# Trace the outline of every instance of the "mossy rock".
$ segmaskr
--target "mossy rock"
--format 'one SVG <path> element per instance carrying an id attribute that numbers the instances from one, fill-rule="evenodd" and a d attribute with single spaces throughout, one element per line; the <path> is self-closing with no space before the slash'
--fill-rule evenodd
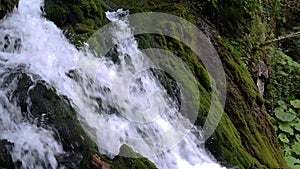
<path id="1" fill-rule="evenodd" d="M 18 4 L 19 0 L 0 0 L 0 19 L 2 19 L 5 15 L 13 10 Z"/>
<path id="2" fill-rule="evenodd" d="M 110 9 L 104 2 L 103 0 L 45 0 L 45 9 L 46 17 L 52 21 L 58 26 L 63 29 L 67 36 L 71 41 L 74 44 L 78 47 L 82 46 L 82 43 L 86 41 L 96 30 L 107 23 L 109 23 L 105 16 L 105 12 Z"/>
<path id="3" fill-rule="evenodd" d="M 62 154 L 57 156 L 58 161 L 60 164 L 70 168 L 79 168 L 86 169 L 93 168 L 92 163 L 92 159 L 93 155 L 98 154 L 104 162 L 110 164 L 111 168 L 131 168 L 140 167 L 148 169 L 156 169 L 155 165 L 147 159 L 141 157 L 137 159 L 126 158 L 117 156 L 116 158 L 110 159 L 103 155 L 99 155 L 98 147 L 97 146 L 86 133 L 81 126 L 80 122 L 78 121 L 76 112 L 71 106 L 68 100 L 63 96 L 59 96 L 53 88 L 48 87 L 46 83 L 42 81 L 37 81 L 33 83 L 30 77 L 21 71 L 19 72 L 14 72 L 6 78 L 6 83 L 11 83 L 14 79 L 18 79 L 17 87 L 13 94 L 14 99 L 16 99 L 18 104 L 21 108 L 22 113 L 30 119 L 35 119 L 39 126 L 54 129 L 55 136 L 61 143 L 66 154 Z M 27 100 L 30 97 L 31 103 L 29 106 Z M 28 114 L 28 110 L 30 110 L 30 114 Z M 12 165 L 14 164 L 8 163 Z"/>

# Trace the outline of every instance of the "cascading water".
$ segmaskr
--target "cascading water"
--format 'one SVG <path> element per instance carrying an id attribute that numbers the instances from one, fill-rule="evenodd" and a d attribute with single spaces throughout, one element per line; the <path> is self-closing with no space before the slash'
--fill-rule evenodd
<path id="1" fill-rule="evenodd" d="M 50 86 L 56 89 L 59 95 L 63 95 L 67 97 L 78 114 L 78 118 L 86 132 L 93 138 L 100 148 L 100 152 L 112 157 L 118 153 L 121 146 L 125 143 L 141 155 L 148 156 L 147 150 L 158 152 L 157 156 L 149 157 L 158 167 L 164 169 L 177 168 L 181 169 L 216 168 L 221 168 L 205 150 L 201 138 L 191 132 L 178 144 L 168 151 L 161 153 L 165 148 L 161 143 L 166 140 L 160 139 L 155 142 L 150 142 L 143 138 L 152 137 L 162 134 L 174 125 L 176 119 L 183 118 L 178 112 L 178 107 L 175 101 L 170 97 L 151 71 L 138 72 L 141 68 L 145 59 L 139 49 L 126 19 L 120 19 L 120 15 L 127 15 L 127 11 L 107 12 L 107 18 L 115 23 L 113 40 L 116 44 L 120 62 L 116 64 L 105 57 L 96 57 L 90 52 L 78 51 L 63 35 L 61 31 L 51 22 L 42 17 L 41 7 L 43 0 L 21 0 L 18 9 L 11 15 L 1 21 L 0 26 L 0 50 L 1 82 L 4 83 L 5 76 L 10 73 L 5 70 L 11 70 L 19 65 L 25 65 L 24 71 L 30 76 L 36 75 Z M 1 105 L 0 110 L 0 139 L 6 139 L 15 144 L 11 154 L 14 161 L 21 161 L 24 168 L 57 168 L 56 154 L 63 153 L 60 143 L 54 139 L 53 134 L 49 129 L 45 129 L 23 120 L 22 114 L 14 102 L 9 99 L 15 87 L 16 82 L 9 86 L 2 85 L 0 96 Z M 187 119 L 184 125 L 175 126 L 177 131 L 184 131 L 186 126 L 193 126 Z M 97 71 L 90 69 L 89 65 L 97 65 Z M 122 88 L 126 83 L 130 86 L 129 90 Z M 132 74 L 136 74 L 133 81 L 129 81 Z M 136 119 L 142 120 L 148 123 L 137 123 Z M 142 140 L 137 145 L 134 139 Z M 27 155 L 20 155 L 26 151 Z M 126 97 L 128 93 L 130 98 Z"/>

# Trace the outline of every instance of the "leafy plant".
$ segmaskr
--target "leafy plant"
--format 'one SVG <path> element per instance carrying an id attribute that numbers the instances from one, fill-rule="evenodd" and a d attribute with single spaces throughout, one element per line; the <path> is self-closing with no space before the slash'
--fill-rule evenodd
<path id="1" fill-rule="evenodd" d="M 277 101 L 278 107 L 276 107 L 274 112 L 275 116 L 275 117 L 270 119 L 270 120 L 273 124 L 275 129 L 278 134 L 278 139 L 284 144 L 285 148 L 285 159 L 287 163 L 291 168 L 291 169 L 295 169 L 300 167 L 300 135 L 298 134 L 300 131 L 300 117 L 296 112 L 295 110 L 300 108 L 300 100 L 294 100 L 290 101 L 290 104 L 288 104 L 284 101 Z"/>
<path id="2" fill-rule="evenodd" d="M 300 102 L 299 100 L 295 100 L 296 98 L 300 98 L 300 90 L 299 92 L 300 84 L 300 64 L 287 55 L 281 51 L 276 49 L 271 52 L 272 58 L 272 69 L 270 75 L 270 81 L 267 87 L 266 97 L 268 109 L 273 110 L 276 106 L 278 101 L 286 102 L 292 104 L 294 109 L 295 108 L 300 107 Z M 279 102 L 278 104 L 280 105 L 283 103 Z"/>
<path id="3" fill-rule="evenodd" d="M 300 108 L 300 100 L 292 100 L 294 101 L 290 101 L 291 105 L 295 108 Z"/>

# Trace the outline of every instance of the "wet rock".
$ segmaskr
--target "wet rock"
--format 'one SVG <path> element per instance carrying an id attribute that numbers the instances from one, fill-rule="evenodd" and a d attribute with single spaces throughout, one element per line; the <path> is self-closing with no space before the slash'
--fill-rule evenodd
<path id="1" fill-rule="evenodd" d="M 56 157 L 60 166 L 64 165 L 66 168 L 77 169 L 75 168 L 84 169 L 88 169 L 93 168 L 92 161 L 94 155 L 99 154 L 97 145 L 94 142 L 83 129 L 77 118 L 77 115 L 75 111 L 71 106 L 67 98 L 63 96 L 58 95 L 55 90 L 48 86 L 44 81 L 38 80 L 38 78 L 33 75 L 26 74 L 25 71 L 18 70 L 20 71 L 12 72 L 7 78 L 7 83 L 11 83 L 17 81 L 16 88 L 12 94 L 12 99 L 16 101 L 20 106 L 23 114 L 30 121 L 40 126 L 54 131 L 56 139 L 60 141 L 66 154 L 58 154 Z M 114 159 L 110 159 L 103 155 L 99 155 L 102 161 L 110 165 L 112 169 L 114 168 L 121 169 L 129 168 L 134 164 L 146 169 L 155 169 L 156 167 L 148 160 L 144 158 L 138 159 L 133 159 L 121 157 L 118 157 Z"/>
<path id="2" fill-rule="evenodd" d="M 14 169 L 14 165 L 12 161 L 12 159 L 10 153 L 11 150 L 13 146 L 14 145 L 6 140 L 0 140 L 0 168 L 10 169 Z"/>
<path id="3" fill-rule="evenodd" d="M 81 154 L 75 153 L 70 153 L 66 154 L 61 154 L 56 156 L 56 158 L 60 165 L 65 167 L 68 168 L 74 169 L 78 169 L 78 166 L 80 166 L 80 161 L 82 160 L 83 156 Z"/>

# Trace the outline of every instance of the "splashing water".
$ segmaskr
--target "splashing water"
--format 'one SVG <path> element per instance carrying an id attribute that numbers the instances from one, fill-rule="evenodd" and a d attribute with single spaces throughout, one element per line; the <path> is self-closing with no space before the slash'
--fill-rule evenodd
<path id="1" fill-rule="evenodd" d="M 106 12 L 107 18 L 115 24 L 113 40 L 117 45 L 119 65 L 104 57 L 96 57 L 90 52 L 78 51 L 63 35 L 61 31 L 51 22 L 42 17 L 40 8 L 43 4 L 43 0 L 20 0 L 19 7 L 14 13 L 1 21 L 0 26 L 0 61 L 1 69 L 14 67 L 21 64 L 27 65 L 26 73 L 37 75 L 60 94 L 68 97 L 73 107 L 77 111 L 79 119 L 84 129 L 95 141 L 99 145 L 100 152 L 112 157 L 118 154 L 122 145 L 127 144 L 135 151 L 147 157 L 162 169 L 177 168 L 182 169 L 221 168 L 209 154 L 206 150 L 200 137 L 190 132 L 176 145 L 172 149 L 165 152 L 166 147 L 163 146 L 164 139 L 157 138 L 157 142 L 150 142 L 143 138 L 155 137 L 162 134 L 172 128 L 176 120 L 182 118 L 178 111 L 177 103 L 170 97 L 151 71 L 138 72 L 144 65 L 145 56 L 139 51 L 138 46 L 131 32 L 128 21 L 119 17 L 128 15 L 128 11 Z M 14 118 L 23 119 L 18 107 L 5 96 L 16 86 L 6 86 L 0 93 L 1 106 L 0 111 L 0 138 L 10 140 L 15 146 L 11 153 L 14 161 L 22 161 L 23 168 L 46 168 L 57 168 L 57 163 L 54 155 L 63 152 L 61 145 L 53 137 L 52 132 L 25 121 L 12 119 Z M 184 125 L 175 126 L 176 131 L 184 131 L 187 126 L 192 126 L 187 119 Z M 157 152 L 157 156 L 148 157 L 148 150 Z M 25 157 L 21 155 L 23 151 L 30 151 Z M 6 72 L 1 70 L 2 80 Z M 89 68 L 96 65 L 97 71 Z M 44 163 L 39 165 L 35 159 Z M 130 79 L 131 75 L 135 75 L 132 81 Z M 129 89 L 123 87 L 128 83 Z M 135 144 L 138 139 L 140 144 Z"/>

